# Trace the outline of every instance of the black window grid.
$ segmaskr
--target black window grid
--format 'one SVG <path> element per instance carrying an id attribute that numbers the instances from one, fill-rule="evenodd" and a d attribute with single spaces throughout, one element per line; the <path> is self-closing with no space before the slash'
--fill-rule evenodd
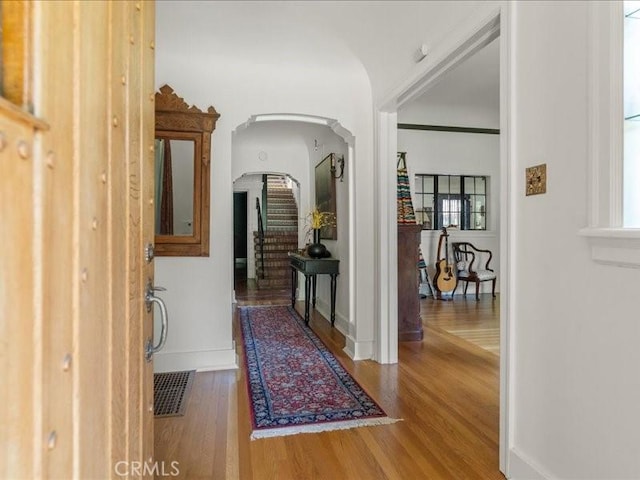
<path id="1" fill-rule="evenodd" d="M 415 178 L 421 183 L 421 192 L 416 192 L 416 213 L 417 221 L 423 224 L 423 229 L 439 230 L 445 227 L 454 226 L 462 230 L 486 230 L 487 224 L 487 176 L 427 174 L 416 174 Z M 452 193 L 452 179 L 460 186 Z M 467 185 L 467 180 L 472 180 L 473 189 Z M 483 185 L 482 189 L 477 188 L 479 182 Z M 447 188 L 441 189 L 441 183 Z M 427 188 L 428 183 L 433 188 Z"/>

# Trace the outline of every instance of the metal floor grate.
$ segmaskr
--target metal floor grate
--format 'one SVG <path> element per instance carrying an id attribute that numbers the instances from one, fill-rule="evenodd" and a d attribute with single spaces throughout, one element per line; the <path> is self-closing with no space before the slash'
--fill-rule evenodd
<path id="1" fill-rule="evenodd" d="M 158 417 L 171 416 L 179 416 L 183 415 L 186 408 L 187 398 L 191 388 L 195 374 L 195 370 L 191 371 L 160 373 L 154 374 L 154 416 Z"/>

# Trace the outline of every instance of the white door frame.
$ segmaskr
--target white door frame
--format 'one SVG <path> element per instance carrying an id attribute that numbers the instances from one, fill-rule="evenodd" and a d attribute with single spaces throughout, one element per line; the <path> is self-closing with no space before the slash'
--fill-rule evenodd
<path id="1" fill-rule="evenodd" d="M 510 399 L 512 395 L 512 381 L 510 377 L 512 350 L 510 325 L 513 318 L 513 284 L 515 263 L 513 253 L 514 225 L 512 205 L 514 195 L 512 185 L 516 184 L 515 173 L 511 167 L 511 127 L 513 115 L 511 64 L 511 8 L 507 2 L 500 6 L 491 8 L 480 21 L 476 15 L 471 21 L 464 23 L 428 56 L 412 74 L 379 103 L 376 109 L 376 185 L 378 193 L 376 208 L 376 290 L 378 299 L 375 330 L 376 336 L 376 360 L 382 363 L 396 363 L 398 359 L 397 308 L 397 256 L 396 203 L 397 109 L 418 97 L 434 85 L 448 72 L 499 36 L 500 40 L 500 167 L 501 171 L 500 188 L 500 261 L 501 267 L 500 290 L 501 294 L 500 309 L 500 438 L 499 457 L 500 469 L 509 477 L 508 453 L 512 443 Z"/>

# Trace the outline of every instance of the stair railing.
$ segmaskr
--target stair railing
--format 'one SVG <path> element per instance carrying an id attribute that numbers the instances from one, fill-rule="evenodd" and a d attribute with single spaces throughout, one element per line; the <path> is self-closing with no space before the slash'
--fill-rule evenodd
<path id="1" fill-rule="evenodd" d="M 265 237 L 261 208 L 259 198 L 256 197 L 256 205 L 258 221 L 258 235 L 260 251 L 260 262 L 261 266 L 260 273 L 260 278 L 264 280 L 264 235 Z"/>

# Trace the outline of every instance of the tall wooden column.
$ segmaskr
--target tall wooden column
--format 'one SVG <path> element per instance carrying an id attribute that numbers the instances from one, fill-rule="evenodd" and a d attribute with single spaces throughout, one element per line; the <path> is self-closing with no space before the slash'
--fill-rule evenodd
<path id="1" fill-rule="evenodd" d="M 398 341 L 419 341 L 423 339 L 423 330 L 420 316 L 419 279 L 417 265 L 422 225 L 412 224 L 398 224 Z"/>

